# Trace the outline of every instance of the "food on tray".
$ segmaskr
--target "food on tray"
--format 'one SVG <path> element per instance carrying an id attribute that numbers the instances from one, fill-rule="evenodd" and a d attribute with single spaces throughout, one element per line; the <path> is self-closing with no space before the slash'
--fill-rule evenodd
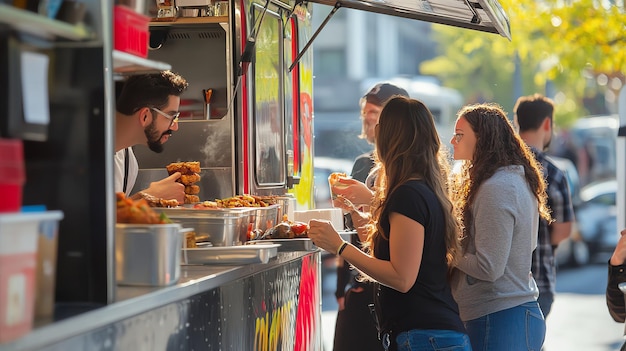
<path id="1" fill-rule="evenodd" d="M 194 204 L 193 208 L 201 209 L 212 208 L 218 208 L 218 206 L 217 202 L 211 201 L 202 201 L 204 202 L 199 202 L 195 204 Z"/>
<path id="2" fill-rule="evenodd" d="M 267 230 L 263 236 L 263 239 L 283 239 L 304 238 L 308 238 L 308 224 L 301 222 L 284 221 Z"/>
<path id="3" fill-rule="evenodd" d="M 117 216 L 117 223 L 138 224 L 162 224 L 173 223 L 164 213 L 158 214 L 151 208 L 146 200 L 142 198 L 142 199 L 135 201 L 129 198 L 126 198 L 124 193 L 118 192 L 116 194 Z"/>
<path id="4" fill-rule="evenodd" d="M 198 203 L 200 200 L 198 196 L 197 195 L 193 195 L 185 194 L 185 203 L 187 204 L 191 204 Z"/>
<path id="5" fill-rule="evenodd" d="M 217 199 L 214 201 L 205 201 L 195 204 L 194 208 L 202 209 L 211 208 L 226 208 L 249 207 L 266 207 L 277 204 L 276 196 L 267 196 L 245 195 L 237 195 L 235 196 L 221 199 Z"/>
<path id="6" fill-rule="evenodd" d="M 154 207 L 175 207 L 179 206 L 179 202 L 177 200 L 173 199 L 169 200 L 161 198 L 158 198 L 149 194 L 142 192 L 141 191 L 141 195 L 143 199 L 145 199 L 149 206 Z"/>
<path id="7" fill-rule="evenodd" d="M 200 162 L 196 161 L 189 162 L 180 162 L 172 163 L 166 166 L 167 171 L 170 175 L 180 171 L 181 177 L 176 181 L 185 185 L 185 197 L 184 204 L 192 204 L 200 201 L 198 195 L 200 192 L 200 187 L 194 184 L 201 180 L 199 173 L 201 171 Z"/>

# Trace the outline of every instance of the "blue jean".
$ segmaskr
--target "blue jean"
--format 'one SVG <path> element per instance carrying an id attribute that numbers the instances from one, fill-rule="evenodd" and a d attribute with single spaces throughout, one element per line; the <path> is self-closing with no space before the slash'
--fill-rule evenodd
<path id="1" fill-rule="evenodd" d="M 416 329 L 399 333 L 396 337 L 397 351 L 472 351 L 469 338 L 466 334 L 450 330 L 421 330 Z"/>
<path id="2" fill-rule="evenodd" d="M 544 341 L 546 330 L 545 320 L 537 302 L 533 301 L 512 308 L 497 312 L 472 320 L 466 321 L 465 326 L 467 331 L 474 351 L 499 351 L 503 350 L 512 351 L 540 351 Z"/>

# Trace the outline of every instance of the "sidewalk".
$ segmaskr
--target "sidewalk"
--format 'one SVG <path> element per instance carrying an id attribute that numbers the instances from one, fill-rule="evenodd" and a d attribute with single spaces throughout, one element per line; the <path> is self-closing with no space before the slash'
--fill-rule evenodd
<path id="1" fill-rule="evenodd" d="M 613 321 L 607 313 L 604 295 L 593 295 L 558 293 L 547 321 L 547 334 L 543 351 L 618 351 L 623 343 L 624 326 Z M 333 337 L 337 310 L 322 311 L 322 326 L 324 351 L 332 351 Z"/>

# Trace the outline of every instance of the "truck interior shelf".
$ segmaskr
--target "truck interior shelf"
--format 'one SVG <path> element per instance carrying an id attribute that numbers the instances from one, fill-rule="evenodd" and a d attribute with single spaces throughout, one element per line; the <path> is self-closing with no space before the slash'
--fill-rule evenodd
<path id="1" fill-rule="evenodd" d="M 89 29 L 82 25 L 72 25 L 58 20 L 50 19 L 44 16 L 8 5 L 0 4 L 0 23 L 5 23 L 22 32 L 46 39 L 52 39 L 59 38 L 76 41 L 88 40 L 92 38 L 93 34 Z"/>
<path id="2" fill-rule="evenodd" d="M 113 52 L 113 58 L 114 72 L 119 74 L 157 71 L 170 70 L 171 68 L 171 64 L 147 59 L 121 51 L 115 50 Z"/>
<path id="3" fill-rule="evenodd" d="M 150 26 L 165 26 L 178 25 L 197 24 L 220 23 L 228 23 L 228 16 L 208 16 L 204 17 L 179 17 L 172 21 L 159 21 L 153 18 L 150 23 Z"/>

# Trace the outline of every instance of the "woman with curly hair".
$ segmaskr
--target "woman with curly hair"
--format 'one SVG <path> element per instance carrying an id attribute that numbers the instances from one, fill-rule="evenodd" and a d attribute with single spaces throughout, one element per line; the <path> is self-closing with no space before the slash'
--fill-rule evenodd
<path id="1" fill-rule="evenodd" d="M 537 245 L 537 233 L 540 217 L 551 220 L 549 210 L 546 205 L 545 183 L 540 167 L 529 148 L 515 132 L 504 111 L 496 104 L 477 104 L 464 107 L 458 112 L 454 135 L 451 141 L 454 151 L 454 159 L 463 161 L 461 168 L 454 178 L 452 197 L 461 227 L 461 243 L 462 251 L 452 275 L 452 289 L 474 351 L 501 350 L 541 350 L 545 335 L 545 321 L 537 302 L 538 290 L 531 273 L 532 252 Z"/>
<path id="2" fill-rule="evenodd" d="M 328 221 L 311 220 L 308 234 L 316 245 L 338 255 L 360 270 L 366 279 L 376 280 L 375 305 L 382 342 L 386 350 L 471 350 L 469 339 L 459 316 L 457 305 L 452 296 L 449 280 L 449 274 L 460 250 L 457 238 L 458 228 L 453 212 L 447 185 L 449 164 L 439 139 L 431 113 L 422 102 L 404 97 L 394 97 L 387 102 L 382 111 L 376 129 L 376 153 L 379 170 L 372 214 L 365 252 L 343 240 Z"/>

